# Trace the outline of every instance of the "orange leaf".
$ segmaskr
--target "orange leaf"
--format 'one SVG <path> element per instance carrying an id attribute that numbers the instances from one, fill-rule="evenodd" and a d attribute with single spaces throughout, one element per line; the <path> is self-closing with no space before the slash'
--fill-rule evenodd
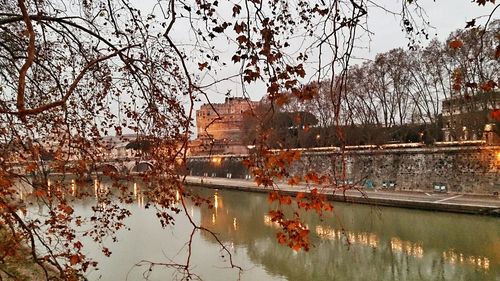
<path id="1" fill-rule="evenodd" d="M 457 40 L 452 40 L 449 44 L 449 46 L 453 49 L 458 49 L 462 47 L 463 47 L 463 42 L 461 40 L 455 39 Z"/>
<path id="2" fill-rule="evenodd" d="M 301 177 L 299 176 L 295 176 L 293 177 L 288 180 L 288 184 L 291 185 L 298 185 L 300 183 L 301 179 Z"/>
<path id="3" fill-rule="evenodd" d="M 275 99 L 276 105 L 280 106 L 280 107 L 288 103 L 289 103 L 289 97 L 283 94 L 281 94 L 276 98 Z"/>
<path id="4" fill-rule="evenodd" d="M 204 71 L 202 70 L 208 66 L 208 62 L 203 62 L 205 63 L 198 63 L 199 67 L 199 70 L 202 71 Z"/>
<path id="5" fill-rule="evenodd" d="M 491 116 L 494 120 L 499 121 L 500 121 L 500 109 L 496 109 L 491 112 Z"/>
<path id="6" fill-rule="evenodd" d="M 234 27 L 235 32 L 238 34 L 243 32 L 247 29 L 246 28 L 247 25 L 242 21 L 240 24 L 236 23 Z"/>
<path id="7" fill-rule="evenodd" d="M 268 199 L 269 203 L 271 203 L 275 201 L 276 200 L 278 200 L 279 196 L 278 192 L 274 191 L 270 193 L 269 194 Z"/>
<path id="8" fill-rule="evenodd" d="M 492 80 L 490 80 L 485 83 L 481 85 L 481 89 L 484 91 L 488 92 L 492 90 L 493 88 L 497 86 L 497 84 Z"/>
<path id="9" fill-rule="evenodd" d="M 330 204 L 325 204 L 324 206 L 324 210 L 327 211 L 332 211 L 333 210 L 333 206 Z"/>
<path id="10" fill-rule="evenodd" d="M 30 173 L 36 170 L 37 168 L 37 167 L 36 163 L 29 163 L 26 167 L 25 169 L 26 173 Z"/>
<path id="11" fill-rule="evenodd" d="M 312 172 L 308 172 L 304 177 L 305 181 L 308 182 L 319 183 L 319 178 L 317 174 L 317 173 L 310 171 Z"/>
<path id="12" fill-rule="evenodd" d="M 12 181 L 10 181 L 10 180 L 3 177 L 0 177 L 0 187 L 3 188 L 7 188 L 11 186 L 12 185 Z"/>
<path id="13" fill-rule="evenodd" d="M 69 215 L 70 215 L 74 212 L 73 208 L 68 205 L 64 204 L 61 203 L 59 206 L 60 209 L 65 213 Z"/>
<path id="14" fill-rule="evenodd" d="M 289 196 L 281 196 L 280 199 L 280 203 L 286 205 L 290 205 L 291 203 L 291 197 Z"/>
<path id="15" fill-rule="evenodd" d="M 233 17 L 235 17 L 239 14 L 241 10 L 241 6 L 236 4 L 233 7 L 232 12 L 233 10 Z"/>
<path id="16" fill-rule="evenodd" d="M 46 191 L 45 191 L 41 189 L 37 189 L 34 191 L 34 195 L 38 197 L 41 197 L 46 195 Z"/>
<path id="17" fill-rule="evenodd" d="M 283 233 L 279 232 L 278 234 L 277 232 L 277 239 L 279 243 L 283 245 L 284 244 L 286 243 L 286 237 Z"/>
<path id="18" fill-rule="evenodd" d="M 302 192 L 298 192 L 296 195 L 296 200 L 299 201 L 303 198 L 304 198 L 305 194 Z"/>
<path id="19" fill-rule="evenodd" d="M 243 165 L 248 168 L 252 166 L 252 161 L 248 159 L 244 159 L 242 162 Z"/>
<path id="20" fill-rule="evenodd" d="M 71 256 L 70 256 L 69 260 L 71 265 L 74 265 L 80 262 L 81 260 L 80 256 L 78 255 L 73 255 Z"/>

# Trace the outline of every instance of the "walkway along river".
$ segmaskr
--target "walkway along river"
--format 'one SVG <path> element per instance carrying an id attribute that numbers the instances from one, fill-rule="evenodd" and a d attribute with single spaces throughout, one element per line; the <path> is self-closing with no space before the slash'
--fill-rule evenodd
<path id="1" fill-rule="evenodd" d="M 380 206 L 388 206 L 438 211 L 443 211 L 472 214 L 500 216 L 500 198 L 497 196 L 481 196 L 451 193 L 414 192 L 376 191 L 370 191 L 364 190 L 363 194 L 357 190 L 349 190 L 344 194 L 338 194 L 336 195 L 328 194 L 328 198 L 331 200 L 375 205 Z M 267 192 L 270 190 L 261 187 L 257 187 L 255 182 L 250 180 L 198 177 L 188 176 L 186 180 L 188 184 L 213 188 L 240 190 L 255 192 Z M 292 194 L 299 192 L 309 192 L 305 185 L 291 186 L 287 184 L 279 184 L 280 190 L 285 193 Z"/>

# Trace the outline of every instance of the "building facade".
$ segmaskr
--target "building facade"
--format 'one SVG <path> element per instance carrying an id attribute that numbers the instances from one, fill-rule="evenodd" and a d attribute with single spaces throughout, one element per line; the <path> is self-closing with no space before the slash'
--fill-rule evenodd
<path id="1" fill-rule="evenodd" d="M 498 121 L 493 119 L 491 115 L 492 111 L 500 108 L 500 92 L 482 92 L 472 96 L 455 96 L 444 100 L 442 104 L 443 130 L 443 137 L 445 141 L 456 141 L 477 140 L 482 139 L 486 128 L 493 128 L 497 130 L 494 125 Z"/>
<path id="2" fill-rule="evenodd" d="M 246 148 L 242 142 L 243 132 L 243 124 L 245 116 L 244 112 L 247 112 L 256 106 L 258 102 L 252 101 L 247 98 L 241 97 L 226 97 L 225 102 L 221 103 L 203 104 L 196 113 L 197 138 L 190 143 L 190 154 L 195 155 L 220 154 L 231 154 L 246 153 Z"/>

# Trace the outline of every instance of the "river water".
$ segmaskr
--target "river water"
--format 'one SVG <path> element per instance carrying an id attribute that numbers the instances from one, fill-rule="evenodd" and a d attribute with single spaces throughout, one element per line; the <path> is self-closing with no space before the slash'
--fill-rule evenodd
<path id="1" fill-rule="evenodd" d="M 278 244 L 275 238 L 277 228 L 267 214 L 271 207 L 265 194 L 198 188 L 192 188 L 197 192 L 214 200 L 214 208 L 197 207 L 190 203 L 188 209 L 195 221 L 201 225 L 218 233 L 220 239 L 231 252 L 235 263 L 244 269 L 240 280 L 437 280 L 500 280 L 500 218 L 339 203 L 334 202 L 334 213 L 320 218 L 313 214 L 303 214 L 311 235 L 312 247 L 309 252 L 297 252 Z M 145 198 L 138 192 L 136 201 L 129 207 L 133 214 L 125 221 L 131 229 L 118 232 L 118 243 L 106 243 L 113 254 L 108 258 L 101 254 L 99 247 L 86 240 L 87 255 L 95 257 L 99 262 L 99 269 L 88 273 L 89 280 L 142 280 L 145 276 L 152 280 L 175 280 L 183 277 L 174 270 L 159 266 L 150 269 L 142 260 L 164 263 L 182 263 L 186 257 L 186 244 L 191 227 L 183 213 L 176 216 L 175 226 L 162 229 L 152 208 L 145 209 Z M 229 268 L 228 256 L 208 233 L 197 231 L 194 236 L 192 258 L 192 271 L 205 280 L 238 280 L 238 270 Z M 89 214 L 93 202 L 77 203 L 75 212 L 84 215 Z M 135 193 L 140 187 L 135 186 Z"/>

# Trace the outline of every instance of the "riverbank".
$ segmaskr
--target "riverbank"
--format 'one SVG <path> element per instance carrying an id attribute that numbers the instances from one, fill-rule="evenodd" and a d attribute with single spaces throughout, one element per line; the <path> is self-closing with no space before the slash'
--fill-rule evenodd
<path id="1" fill-rule="evenodd" d="M 482 215 L 496 216 L 500 217 L 500 198 L 493 196 L 479 196 L 471 194 L 415 192 L 370 190 L 363 190 L 363 193 L 356 190 L 348 190 L 343 194 L 326 194 L 329 200 L 372 205 L 383 206 L 417 209 L 423 210 L 449 212 Z M 211 188 L 238 190 L 250 192 L 259 192 L 264 193 L 270 190 L 257 186 L 254 181 L 250 180 L 189 176 L 185 178 L 188 185 L 201 186 Z M 280 184 L 280 190 L 286 194 L 294 195 L 300 192 L 309 192 L 305 185 L 291 186 L 287 184 Z"/>
<path id="2" fill-rule="evenodd" d="M 42 280 L 46 280 L 44 270 L 33 260 L 28 245 L 20 245 L 12 239 L 12 235 L 4 228 L 0 227 L 0 253 L 1 257 L 0 264 L 0 280 L 10 280 L 19 281 L 28 280 L 33 281 Z M 44 265 L 49 275 L 50 280 L 61 280 L 58 276 L 58 270 L 46 262 Z"/>

